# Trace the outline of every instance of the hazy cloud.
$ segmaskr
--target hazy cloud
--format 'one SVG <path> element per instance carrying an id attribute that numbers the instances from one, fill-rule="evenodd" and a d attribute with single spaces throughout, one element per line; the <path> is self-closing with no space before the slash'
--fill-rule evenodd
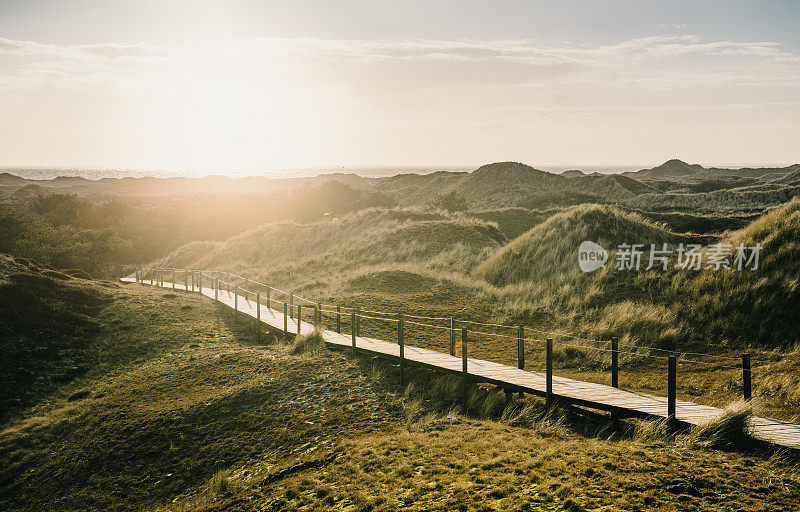
<path id="1" fill-rule="evenodd" d="M 800 57 L 795 50 L 773 41 L 709 41 L 692 34 L 646 36 L 607 44 L 552 44 L 526 39 L 500 40 L 233 38 L 178 44 L 153 41 L 130 44 L 57 45 L 0 38 L 0 130 L 8 136 L 45 127 L 53 133 L 90 134 L 69 146 L 77 152 L 83 147 L 108 149 L 109 154 L 168 155 L 177 160 L 190 155 L 207 166 L 221 161 L 233 166 L 232 154 L 249 163 L 264 152 L 307 166 L 321 163 L 307 159 L 312 146 L 320 161 L 338 161 L 348 152 L 372 151 L 370 159 L 396 162 L 412 148 L 422 160 L 441 151 L 470 154 L 465 159 L 476 161 L 492 158 L 478 152 L 482 139 L 495 141 L 496 148 L 528 147 L 530 140 L 548 140 L 543 151 L 569 151 L 569 145 L 560 138 L 580 137 L 600 155 L 611 150 L 598 134 L 628 130 L 633 119 L 639 128 L 628 136 L 643 137 L 642 126 L 659 134 L 668 124 L 673 130 L 662 135 L 676 141 L 674 127 L 691 120 L 693 133 L 686 135 L 686 145 L 699 144 L 698 126 L 719 126 L 723 119 L 728 138 L 767 126 L 776 131 L 775 142 L 787 139 L 800 109 Z M 433 141 L 447 132 L 449 148 L 434 147 Z M 29 139 L 26 151 L 38 155 L 37 139 Z M 25 145 L 9 143 L 9 151 Z"/>

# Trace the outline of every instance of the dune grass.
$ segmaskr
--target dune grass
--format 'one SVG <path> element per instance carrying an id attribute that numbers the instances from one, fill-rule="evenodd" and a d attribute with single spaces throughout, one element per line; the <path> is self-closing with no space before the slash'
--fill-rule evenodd
<path id="1" fill-rule="evenodd" d="M 0 509 L 9 510 L 137 510 L 161 506 L 180 495 L 202 495 L 209 484 L 214 495 L 230 491 L 225 475 L 254 459 L 282 461 L 314 446 L 323 447 L 340 438 L 389 428 L 392 415 L 357 367 L 335 354 L 292 354 L 266 335 L 257 346 L 252 331 L 232 322 L 228 314 L 199 296 L 131 287 L 114 291 L 114 300 L 96 314 L 100 329 L 84 340 L 105 354 L 82 375 L 58 387 L 0 430 Z"/>
<path id="2" fill-rule="evenodd" d="M 284 343 L 268 332 L 257 345 L 252 330 L 206 299 L 195 295 L 130 286 L 110 291 L 114 299 L 97 311 L 99 330 L 86 339 L 106 354 L 82 375 L 58 387 L 0 430 L 0 508 L 7 510 L 269 510 L 298 509 L 419 510 L 454 509 L 592 510 L 605 505 L 617 510 L 687 510 L 708 505 L 751 507 L 766 503 L 780 510 L 798 500 L 800 484 L 791 462 L 748 453 L 708 451 L 706 447 L 654 434 L 634 436 L 630 429 L 572 410 L 547 411 L 539 399 L 513 397 L 509 404 L 502 390 L 482 385 L 471 388 L 467 417 L 459 412 L 459 380 L 415 370 L 410 371 L 411 386 L 400 391 L 395 365 L 351 359 L 321 348 L 316 334 Z"/>
<path id="3" fill-rule="evenodd" d="M 762 245 L 762 265 L 758 272 L 662 270 L 631 272 L 613 270 L 616 245 L 637 240 L 655 243 L 709 243 L 706 236 L 673 233 L 663 225 L 613 206 L 583 205 L 556 212 L 508 243 L 496 224 L 470 217 L 469 211 L 455 214 L 407 209 L 371 209 L 320 222 L 271 224 L 214 246 L 188 245 L 165 259 L 160 264 L 229 270 L 328 304 L 436 317 L 459 319 L 528 326 L 533 340 L 525 349 L 531 368 L 541 367 L 544 337 L 555 338 L 558 374 L 603 383 L 608 382 L 608 353 L 609 345 L 538 332 L 574 334 L 592 340 L 620 339 L 625 385 L 637 390 L 664 394 L 664 352 L 650 352 L 650 346 L 661 350 L 705 352 L 732 358 L 717 367 L 681 364 L 679 396 L 692 401 L 724 406 L 741 395 L 741 374 L 733 367 L 742 351 L 752 352 L 756 369 L 792 373 L 800 364 L 791 347 L 800 334 L 792 312 L 798 308 L 797 253 L 799 200 L 794 200 L 754 221 L 741 230 L 724 234 L 720 240 L 733 244 Z M 776 389 L 774 378 L 755 378 L 755 393 L 764 397 L 766 411 L 783 419 L 795 419 L 800 412 L 790 391 Z M 516 343 L 513 339 L 473 333 L 471 355 L 508 364 L 516 364 Z M 581 273 L 575 262 L 576 247 L 583 240 L 595 240 L 610 250 L 610 263 L 603 269 L 590 274 Z M 449 343 L 447 330 L 409 325 L 406 331 L 408 343 L 446 352 Z M 392 341 L 397 336 L 391 323 L 365 319 L 363 327 L 367 334 Z M 471 330 L 514 336 L 514 330 L 472 326 Z M 324 314 L 326 326 L 334 327 L 334 315 Z M 442 327 L 450 326 L 448 320 L 432 322 Z"/>

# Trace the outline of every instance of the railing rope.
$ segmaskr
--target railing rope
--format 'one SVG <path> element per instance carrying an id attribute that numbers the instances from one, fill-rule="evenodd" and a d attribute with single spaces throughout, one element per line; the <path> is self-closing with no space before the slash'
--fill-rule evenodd
<path id="1" fill-rule="evenodd" d="M 406 385 L 405 330 L 406 323 L 449 331 L 449 353 L 456 357 L 457 321 L 460 325 L 469 324 L 497 327 L 516 328 L 516 335 L 474 331 L 472 335 L 517 339 L 517 367 L 525 370 L 525 341 L 541 342 L 541 338 L 525 338 L 525 325 L 512 326 L 460 320 L 456 321 L 453 317 L 423 317 L 415 315 L 395 314 L 378 311 L 363 310 L 358 306 L 350 309 L 350 330 L 353 354 L 357 354 L 357 338 L 361 336 L 361 319 L 368 318 L 390 322 L 396 321 L 400 360 L 400 385 Z M 677 401 L 677 363 L 693 363 L 719 366 L 726 369 L 740 369 L 742 373 L 742 395 L 745 400 L 752 400 L 752 381 L 751 354 L 741 354 L 741 366 L 723 365 L 717 362 L 702 361 L 695 358 L 686 360 L 686 356 L 714 357 L 720 359 L 732 359 L 727 356 L 688 352 L 680 354 L 673 353 L 668 356 L 646 355 L 651 358 L 668 360 L 667 405 L 667 415 L 670 425 L 677 425 L 676 413 Z M 260 342 L 261 330 L 261 294 L 250 290 L 251 282 L 266 289 L 267 307 L 271 309 L 273 287 L 228 272 L 210 271 L 207 275 L 210 279 L 215 301 L 219 302 L 219 288 L 234 293 L 234 322 L 238 322 L 240 294 L 248 301 L 254 294 L 256 303 L 256 339 Z M 160 267 L 156 266 L 148 268 L 140 266 L 134 268 L 134 282 L 144 285 L 149 281 L 150 286 L 166 287 L 165 271 L 169 271 L 171 289 L 177 290 L 178 273 L 183 271 L 183 285 L 185 291 L 204 293 L 203 284 L 203 271 Z M 334 311 L 323 308 L 324 304 L 273 288 L 289 298 L 283 300 L 284 326 L 284 336 L 288 338 L 288 319 L 295 317 L 294 307 L 296 298 L 313 308 L 313 325 L 322 327 L 325 313 L 335 314 L 337 334 L 342 332 L 342 306 L 337 305 Z M 597 343 L 610 343 L 610 349 L 580 345 L 565 345 L 611 353 L 611 387 L 619 388 L 619 358 L 621 353 L 642 355 L 636 352 L 619 350 L 619 339 L 615 336 L 608 341 L 592 340 L 570 335 L 563 335 L 569 338 Z M 553 391 L 553 338 L 546 338 L 546 399 L 548 408 L 556 403 Z M 467 389 L 469 384 L 467 339 L 470 331 L 465 327 L 461 327 L 462 386 L 464 390 L 464 407 L 467 407 Z M 421 318 L 443 323 L 449 321 L 449 327 L 427 323 L 413 322 L 405 318 Z M 301 304 L 297 304 L 297 334 L 301 334 L 303 309 Z M 233 283 L 233 278 L 245 282 L 245 288 Z M 365 316 L 363 311 L 379 316 Z M 224 282 L 221 278 L 221 274 L 228 277 Z M 546 332 L 528 328 L 534 332 Z M 510 396 L 510 390 L 506 389 L 506 394 Z M 252 315 L 249 309 L 247 314 Z"/>

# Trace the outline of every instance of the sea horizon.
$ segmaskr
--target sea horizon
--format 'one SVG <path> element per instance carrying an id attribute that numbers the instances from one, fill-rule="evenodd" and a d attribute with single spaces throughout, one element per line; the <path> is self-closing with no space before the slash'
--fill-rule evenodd
<path id="1" fill-rule="evenodd" d="M 235 179 L 239 178 L 260 177 L 270 179 L 308 178 L 328 174 L 356 174 L 365 178 L 375 178 L 388 177 L 400 174 L 418 174 L 423 175 L 439 172 L 471 172 L 485 164 L 471 165 L 436 166 L 367 166 L 321 167 L 273 170 L 245 169 L 194 170 L 190 169 L 120 168 L 64 167 L 46 167 L 6 166 L 0 167 L 0 173 L 6 173 L 30 180 L 49 180 L 61 177 L 79 177 L 91 180 L 110 178 L 142 177 L 171 178 L 181 177 L 198 179 L 213 176 L 224 176 Z M 536 165 L 526 164 L 536 169 L 558 174 L 570 170 L 578 170 L 587 173 L 615 174 L 653 168 L 664 162 L 652 164 L 565 165 Z M 705 167 L 730 168 L 728 169 L 787 167 L 794 163 L 745 163 L 743 164 L 701 164 Z"/>

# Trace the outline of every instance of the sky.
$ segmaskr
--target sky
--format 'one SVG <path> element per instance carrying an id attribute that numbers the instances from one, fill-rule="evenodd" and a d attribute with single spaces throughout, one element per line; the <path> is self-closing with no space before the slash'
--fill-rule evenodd
<path id="1" fill-rule="evenodd" d="M 791 0 L 513 1 L 440 0 L 391 2 L 359 0 L 321 1 L 228 1 L 0 0 L 0 167 L 189 169 L 214 171 L 397 166 L 437 168 L 513 160 L 539 166 L 656 165 L 672 157 L 706 165 L 782 165 L 800 161 L 800 2 Z"/>

